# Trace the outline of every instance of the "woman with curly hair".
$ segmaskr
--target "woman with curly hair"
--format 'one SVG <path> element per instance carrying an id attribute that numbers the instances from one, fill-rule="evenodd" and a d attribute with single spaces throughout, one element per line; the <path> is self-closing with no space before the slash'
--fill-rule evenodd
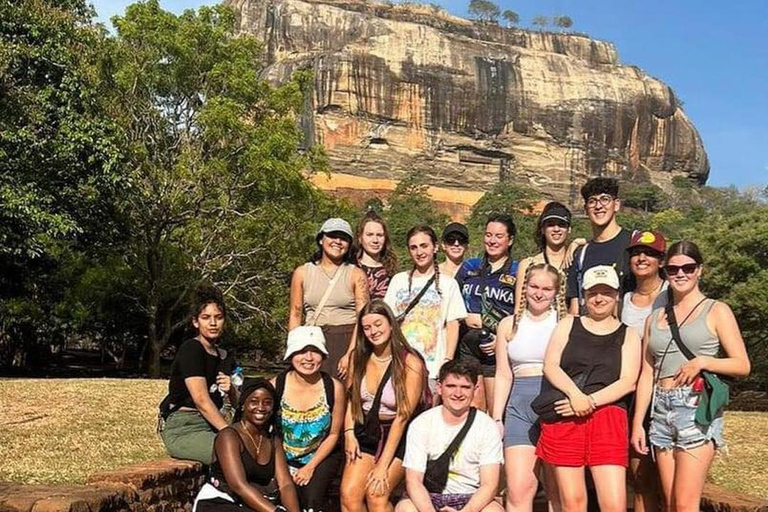
<path id="1" fill-rule="evenodd" d="M 420 403 L 426 379 L 426 371 L 421 357 L 407 342 L 392 311 L 382 300 L 374 300 L 362 309 L 358 318 L 358 337 L 348 380 L 349 397 L 344 426 L 345 451 L 347 460 L 341 482 L 341 504 L 343 512 L 356 512 L 365 510 L 379 512 L 391 510 L 389 499 L 392 491 L 405 478 L 402 464 L 405 448 L 405 432 Z"/>

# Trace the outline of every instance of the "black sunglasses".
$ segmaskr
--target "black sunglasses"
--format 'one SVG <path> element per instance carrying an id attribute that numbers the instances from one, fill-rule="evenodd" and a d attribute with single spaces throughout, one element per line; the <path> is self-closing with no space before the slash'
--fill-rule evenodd
<path id="1" fill-rule="evenodd" d="M 632 257 L 642 254 L 644 254 L 648 257 L 652 257 L 660 260 L 664 258 L 664 254 L 647 247 L 639 246 L 640 247 L 635 247 L 629 250 L 629 256 Z"/>
<path id="2" fill-rule="evenodd" d="M 663 267 L 665 272 L 666 272 L 667 276 L 676 276 L 681 269 L 685 275 L 692 275 L 698 268 L 700 264 L 694 263 L 688 263 L 690 264 L 678 265 L 672 265 L 668 264 Z"/>
<path id="3" fill-rule="evenodd" d="M 457 241 L 460 245 L 464 245 L 468 244 L 468 240 L 464 237 L 453 235 L 449 235 L 443 239 L 443 242 L 448 245 L 453 245 L 457 243 Z"/>

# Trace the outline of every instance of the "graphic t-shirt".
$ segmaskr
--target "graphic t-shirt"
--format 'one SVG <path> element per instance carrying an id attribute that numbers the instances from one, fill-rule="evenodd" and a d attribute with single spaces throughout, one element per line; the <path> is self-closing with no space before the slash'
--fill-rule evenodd
<path id="1" fill-rule="evenodd" d="M 494 421 L 485 413 L 477 411 L 475 419 L 466 436 L 451 460 L 444 494 L 468 494 L 476 492 L 480 485 L 480 466 L 503 464 L 502 441 Z M 463 424 L 447 425 L 443 419 L 443 407 L 439 406 L 428 410 L 416 417 L 408 428 L 406 442 L 406 451 L 403 462 L 405 468 L 424 473 L 426 469 L 427 461 L 436 459 L 445 452 L 448 446 L 462 428 Z"/>
<path id="2" fill-rule="evenodd" d="M 631 288 L 631 273 L 629 269 L 629 258 L 626 249 L 631 240 L 631 231 L 621 227 L 620 232 L 613 238 L 604 242 L 589 241 L 587 245 L 581 247 L 575 252 L 573 261 L 568 275 L 567 300 L 579 297 L 579 274 L 583 275 L 586 270 L 594 266 L 603 265 L 613 266 L 618 274 L 622 294 Z M 586 250 L 584 254 L 582 264 L 582 253 Z"/>
<path id="3" fill-rule="evenodd" d="M 515 303 L 515 287 L 518 262 L 510 260 L 494 272 L 491 272 L 490 264 L 483 267 L 483 258 L 472 258 L 464 262 L 456 275 L 456 279 L 459 284 L 466 308 L 469 313 L 481 314 L 484 326 L 494 331 L 502 319 L 514 313 Z"/>
<path id="4" fill-rule="evenodd" d="M 436 378 L 440 367 L 446 355 L 446 331 L 445 326 L 447 322 L 465 318 L 467 313 L 456 280 L 442 272 L 439 277 L 439 294 L 434 281 L 430 286 L 414 308 L 410 311 L 401 324 L 402 331 L 410 345 L 424 357 L 430 378 Z M 402 272 L 395 275 L 392 279 L 384 299 L 396 315 L 402 313 L 430 279 L 431 276 L 414 276 L 409 290 L 409 272 Z"/>

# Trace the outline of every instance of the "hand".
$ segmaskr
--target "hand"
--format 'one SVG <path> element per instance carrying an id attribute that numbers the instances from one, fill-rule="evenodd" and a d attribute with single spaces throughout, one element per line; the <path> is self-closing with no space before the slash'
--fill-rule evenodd
<path id="1" fill-rule="evenodd" d="M 229 393 L 231 386 L 231 376 L 227 375 L 222 372 L 219 372 L 216 378 L 216 382 L 219 390 L 224 394 Z"/>
<path id="2" fill-rule="evenodd" d="M 337 374 L 342 382 L 346 379 L 348 371 L 350 356 L 351 358 L 351 353 L 347 352 L 340 359 L 337 366 Z"/>
<path id="3" fill-rule="evenodd" d="M 571 408 L 576 416 L 581 417 L 591 414 L 595 410 L 595 405 L 593 400 L 582 392 L 579 391 L 569 399 Z"/>
<path id="4" fill-rule="evenodd" d="M 360 454 L 359 444 L 354 434 L 354 431 L 350 430 L 345 433 L 344 447 L 347 463 L 353 463 L 356 459 L 361 458 L 361 452 Z"/>
<path id="5" fill-rule="evenodd" d="M 308 464 L 303 467 L 299 469 L 293 476 L 293 480 L 296 485 L 301 486 L 307 485 L 310 481 L 312 479 L 315 468 L 310 464 Z"/>
<path id="6" fill-rule="evenodd" d="M 633 448 L 638 454 L 647 455 L 649 451 L 646 441 L 646 435 L 645 430 L 642 425 L 641 426 L 633 428 L 632 433 L 630 440 L 630 443 Z"/>
<path id="7" fill-rule="evenodd" d="M 576 414 L 573 409 L 570 402 L 567 398 L 565 398 L 555 402 L 555 412 L 559 415 L 564 417 L 568 417 L 575 416 Z"/>
<path id="8" fill-rule="evenodd" d="M 696 378 L 701 372 L 704 365 L 703 357 L 696 357 L 690 360 L 678 369 L 674 376 L 675 380 L 675 386 L 686 386 L 691 385 Z"/>
<path id="9" fill-rule="evenodd" d="M 492 340 L 487 343 L 478 345 L 478 348 L 486 355 L 491 356 L 495 355 L 496 337 L 495 335 L 492 335 Z"/>
<path id="10" fill-rule="evenodd" d="M 568 268 L 572 265 L 575 252 L 579 248 L 587 243 L 586 239 L 582 238 L 578 238 L 573 240 L 569 245 L 565 257 L 563 267 Z"/>
<path id="11" fill-rule="evenodd" d="M 369 474 L 367 478 L 366 488 L 369 495 L 372 496 L 384 496 L 388 494 L 390 489 L 387 474 L 387 468 L 380 463 L 377 463 Z"/>
<path id="12" fill-rule="evenodd" d="M 504 425 L 502 421 L 500 420 L 495 420 L 495 425 L 496 423 L 497 428 L 502 439 L 504 438 Z"/>

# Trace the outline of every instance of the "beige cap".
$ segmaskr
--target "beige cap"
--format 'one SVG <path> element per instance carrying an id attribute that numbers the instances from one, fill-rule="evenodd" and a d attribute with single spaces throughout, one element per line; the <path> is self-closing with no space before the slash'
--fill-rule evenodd
<path id="1" fill-rule="evenodd" d="M 606 285 L 616 290 L 620 290 L 619 279 L 615 270 L 612 266 L 604 265 L 599 265 L 589 268 L 584 272 L 582 288 L 586 290 L 601 284 Z"/>
<path id="2" fill-rule="evenodd" d="M 328 356 L 328 352 L 326 346 L 326 341 L 321 328 L 317 326 L 298 326 L 289 332 L 284 360 L 288 359 L 297 352 L 303 351 L 306 347 L 311 346 L 320 351 L 324 356 Z"/>

